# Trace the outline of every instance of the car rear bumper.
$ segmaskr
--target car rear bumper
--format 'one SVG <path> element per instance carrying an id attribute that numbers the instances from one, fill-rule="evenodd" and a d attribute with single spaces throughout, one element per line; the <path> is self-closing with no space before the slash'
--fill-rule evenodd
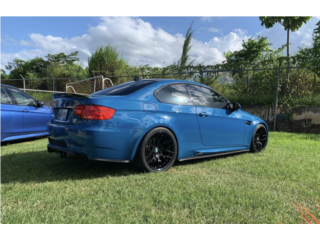
<path id="1" fill-rule="evenodd" d="M 75 154 L 74 153 L 66 148 L 59 147 L 51 144 L 49 143 L 47 146 L 47 150 L 49 153 L 54 152 L 63 153 L 69 156 L 79 156 Z"/>
<path id="2" fill-rule="evenodd" d="M 64 125 L 49 123 L 47 126 L 49 134 L 48 138 L 49 142 L 47 146 L 48 152 L 58 152 L 64 156 L 73 156 L 86 157 L 91 160 L 118 162 L 130 162 L 133 158 L 133 153 L 136 147 L 137 142 L 143 132 L 143 129 L 117 128 L 116 127 L 110 128 L 106 128 L 96 127 L 89 125 L 85 128 L 80 129 L 75 126 L 69 125 Z"/>

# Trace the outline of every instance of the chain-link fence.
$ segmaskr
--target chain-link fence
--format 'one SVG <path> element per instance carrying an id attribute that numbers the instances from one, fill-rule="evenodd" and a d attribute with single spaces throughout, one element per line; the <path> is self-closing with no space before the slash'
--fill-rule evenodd
<path id="1" fill-rule="evenodd" d="M 319 67 L 291 67 L 290 70 L 289 80 L 287 80 L 287 68 L 236 69 L 227 70 L 221 69 L 212 69 L 209 67 L 203 67 L 194 71 L 192 68 L 184 72 L 145 72 L 140 75 L 125 75 L 121 76 L 109 75 L 101 76 L 85 79 L 66 78 L 64 79 L 20 79 L 2 80 L 2 83 L 15 86 L 21 89 L 28 89 L 25 91 L 36 99 L 44 101 L 47 105 L 51 105 L 53 92 L 46 91 L 69 92 L 74 92 L 84 94 L 90 94 L 108 87 L 130 81 L 135 77 L 139 77 L 143 79 L 180 79 L 199 82 L 209 86 L 213 88 L 232 102 L 238 102 L 242 105 L 242 109 L 248 112 L 258 116 L 267 122 L 270 130 L 294 132 L 320 133 L 320 88 Z"/>
<path id="2" fill-rule="evenodd" d="M 51 106 L 52 104 L 52 96 L 53 94 L 61 92 L 78 93 L 87 95 L 101 90 L 109 87 L 114 85 L 111 80 L 102 76 L 96 76 L 98 77 L 86 78 L 88 79 L 72 78 L 40 79 L 2 79 L 1 83 L 13 86 L 19 88 L 27 93 L 37 100 L 42 100 L 46 105 Z"/>
<path id="3" fill-rule="evenodd" d="M 77 81 L 81 80 L 82 79 L 72 78 L 53 79 L 49 78 L 51 79 L 3 79 L 2 78 L 1 83 L 19 88 L 23 90 L 34 98 L 38 100 L 42 100 L 47 105 L 51 106 L 52 104 L 52 95 L 58 92 L 66 92 L 66 84 L 70 82 Z"/>

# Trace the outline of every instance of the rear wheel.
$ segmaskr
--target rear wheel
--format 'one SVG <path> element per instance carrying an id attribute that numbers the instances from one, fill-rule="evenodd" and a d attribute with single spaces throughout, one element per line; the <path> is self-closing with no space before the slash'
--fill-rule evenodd
<path id="1" fill-rule="evenodd" d="M 264 150 L 266 146 L 268 138 L 268 133 L 266 128 L 263 124 L 259 124 L 256 128 L 253 135 L 251 143 L 251 147 L 250 148 L 251 152 L 260 152 Z"/>
<path id="2" fill-rule="evenodd" d="M 155 128 L 145 135 L 140 144 L 138 148 L 134 163 L 137 168 L 142 171 L 151 172 L 166 171 L 171 168 L 175 161 L 177 157 L 177 143 L 175 137 L 172 132 L 165 128 Z"/>

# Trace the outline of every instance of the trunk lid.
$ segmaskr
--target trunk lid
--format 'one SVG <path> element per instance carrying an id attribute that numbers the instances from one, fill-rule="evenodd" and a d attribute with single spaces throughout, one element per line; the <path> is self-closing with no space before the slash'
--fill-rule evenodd
<path id="1" fill-rule="evenodd" d="M 60 93 L 58 94 L 54 94 L 53 97 L 53 108 L 54 122 L 58 124 L 71 124 L 72 122 L 73 110 L 77 105 L 92 104 L 92 103 L 89 97 L 85 95 L 69 93 Z"/>
<path id="2" fill-rule="evenodd" d="M 119 102 L 119 96 L 104 96 L 94 97 L 78 94 L 66 93 L 53 94 L 53 113 L 54 117 L 53 122 L 57 124 L 66 125 L 73 125 L 77 122 L 82 121 L 89 121 L 81 119 L 79 116 L 74 116 L 73 113 L 74 108 L 78 105 L 96 105 L 108 107 L 115 109 Z"/>

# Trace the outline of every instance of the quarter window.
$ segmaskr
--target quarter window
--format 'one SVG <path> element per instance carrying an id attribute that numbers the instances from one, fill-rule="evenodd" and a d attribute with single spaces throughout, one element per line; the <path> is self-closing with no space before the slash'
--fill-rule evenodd
<path id="1" fill-rule="evenodd" d="M 18 105 L 31 106 L 36 106 L 34 99 L 33 99 L 29 96 L 23 92 L 20 91 L 15 89 L 8 88 L 7 90 L 12 94 L 18 104 Z"/>
<path id="2" fill-rule="evenodd" d="M 194 103 L 194 105 L 199 106 L 214 108 L 223 108 L 227 105 L 227 101 L 223 97 L 212 90 L 209 89 L 204 87 L 189 84 L 188 83 L 187 88 L 191 96 Z"/>
<path id="3" fill-rule="evenodd" d="M 192 101 L 188 93 L 184 84 L 173 84 L 166 87 L 165 87 L 156 93 L 156 96 L 158 100 L 165 103 L 169 103 L 185 105 L 193 105 Z"/>
<path id="4" fill-rule="evenodd" d="M 1 87 L 1 104 L 12 104 L 12 100 L 11 99 L 7 93 L 4 89 L 4 88 Z"/>

